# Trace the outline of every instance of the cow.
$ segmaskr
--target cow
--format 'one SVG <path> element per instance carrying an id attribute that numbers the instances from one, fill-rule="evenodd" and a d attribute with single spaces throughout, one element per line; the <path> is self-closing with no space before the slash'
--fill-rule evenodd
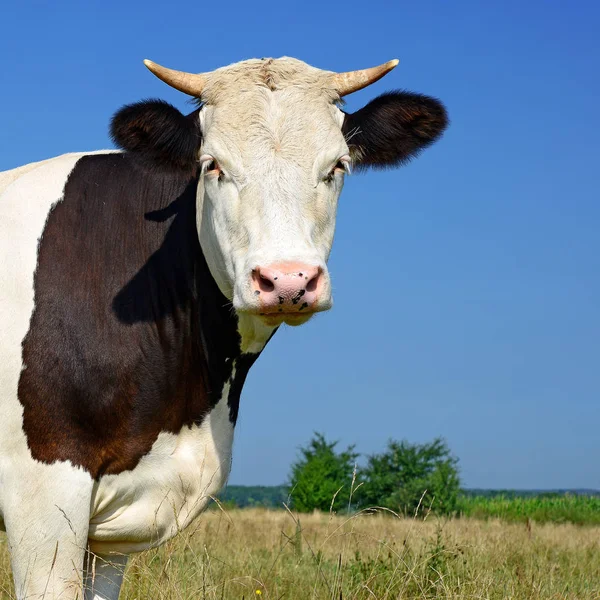
<path id="1" fill-rule="evenodd" d="M 342 97 L 381 79 L 398 61 L 346 74 L 318 69 L 294 58 L 246 60 L 208 73 L 190 74 L 144 61 L 151 72 L 172 87 L 196 99 L 196 108 L 188 116 L 162 100 L 147 100 L 120 108 L 109 126 L 117 150 L 68 154 L 0 174 L 0 526 L 6 531 L 17 599 L 117 600 L 128 554 L 160 545 L 190 524 L 228 479 L 241 390 L 248 371 L 280 324 L 300 325 L 333 304 L 327 262 L 332 245 L 338 198 L 347 172 L 400 166 L 439 138 L 448 123 L 444 106 L 432 97 L 401 91 L 386 92 L 352 114 L 343 110 Z"/>

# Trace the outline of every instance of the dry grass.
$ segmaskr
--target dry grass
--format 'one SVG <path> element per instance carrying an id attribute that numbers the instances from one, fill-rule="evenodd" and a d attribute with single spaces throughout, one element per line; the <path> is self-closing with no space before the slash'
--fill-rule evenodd
<path id="1" fill-rule="evenodd" d="M 161 548 L 132 557 L 121 596 L 125 600 L 152 599 L 163 600 L 232 599 L 356 599 L 427 598 L 600 599 L 600 527 L 581 527 L 564 524 L 528 525 L 466 519 L 445 521 L 431 518 L 424 522 L 380 514 L 340 517 L 323 514 L 296 515 L 281 511 L 247 510 L 211 511 L 202 516 L 196 526 Z M 0 600 L 13 599 L 4 540 L 0 537 Z"/>

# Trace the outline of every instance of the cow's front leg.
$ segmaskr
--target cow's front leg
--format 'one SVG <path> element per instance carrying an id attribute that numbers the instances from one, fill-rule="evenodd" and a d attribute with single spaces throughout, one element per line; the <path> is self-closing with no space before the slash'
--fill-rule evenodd
<path id="1" fill-rule="evenodd" d="M 118 600 L 119 594 L 128 557 L 127 555 L 119 554 L 104 556 L 98 555 L 88 552 L 86 557 L 85 578 L 85 600 Z"/>
<path id="2" fill-rule="evenodd" d="M 4 515 L 17 600 L 80 600 L 83 596 L 83 565 L 87 542 L 93 481 L 87 473 L 67 463 L 48 465 L 37 463 L 26 473 L 12 473 L 7 491 L 7 502 Z"/>

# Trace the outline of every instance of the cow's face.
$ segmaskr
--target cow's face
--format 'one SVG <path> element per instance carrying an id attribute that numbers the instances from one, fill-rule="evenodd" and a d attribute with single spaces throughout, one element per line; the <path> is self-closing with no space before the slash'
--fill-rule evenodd
<path id="1" fill-rule="evenodd" d="M 334 102 L 333 92 L 318 86 L 322 73 L 295 61 L 286 64 L 286 73 L 297 85 L 283 85 L 277 70 L 267 86 L 264 82 L 264 62 L 257 61 L 215 72 L 216 82 L 207 84 L 206 101 L 199 114 L 202 137 L 198 199 L 201 207 L 200 240 L 212 273 L 224 294 L 231 299 L 236 311 L 260 316 L 270 324 L 286 323 L 295 325 L 304 322 L 315 312 L 330 308 L 332 301 L 327 263 L 333 240 L 337 203 L 346 174 L 351 168 L 349 149 L 342 131 L 344 115 Z M 290 74 L 289 69 L 299 67 L 298 72 Z"/>
<path id="2" fill-rule="evenodd" d="M 402 163 L 439 137 L 447 123 L 443 106 L 433 98 L 400 92 L 382 95 L 357 112 L 348 115 L 339 108 L 341 95 L 348 92 L 348 74 L 338 75 L 316 69 L 292 58 L 245 61 L 204 75 L 194 76 L 166 70 L 149 62 L 150 69 L 173 86 L 192 94 L 194 85 L 201 85 L 201 108 L 187 118 L 165 103 L 148 102 L 124 108 L 113 120 L 113 137 L 125 149 L 154 156 L 156 161 L 177 168 L 197 168 L 199 173 L 197 218 L 200 243 L 215 281 L 239 314 L 272 327 L 284 322 L 295 325 L 305 322 L 313 313 L 327 309 L 333 304 L 327 263 L 333 240 L 337 203 L 346 175 L 354 168 L 395 166 Z M 371 80 L 380 77 L 392 67 L 388 65 Z M 366 86 L 364 78 L 350 90 Z"/>

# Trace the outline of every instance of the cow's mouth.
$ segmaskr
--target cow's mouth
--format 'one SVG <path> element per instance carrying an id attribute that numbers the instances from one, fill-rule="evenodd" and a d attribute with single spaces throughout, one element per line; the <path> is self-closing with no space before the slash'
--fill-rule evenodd
<path id="1" fill-rule="evenodd" d="M 315 313 L 314 311 L 302 313 L 294 312 L 261 313 L 258 315 L 264 323 L 270 326 L 278 326 L 284 323 L 291 326 L 298 326 L 307 322 Z"/>

